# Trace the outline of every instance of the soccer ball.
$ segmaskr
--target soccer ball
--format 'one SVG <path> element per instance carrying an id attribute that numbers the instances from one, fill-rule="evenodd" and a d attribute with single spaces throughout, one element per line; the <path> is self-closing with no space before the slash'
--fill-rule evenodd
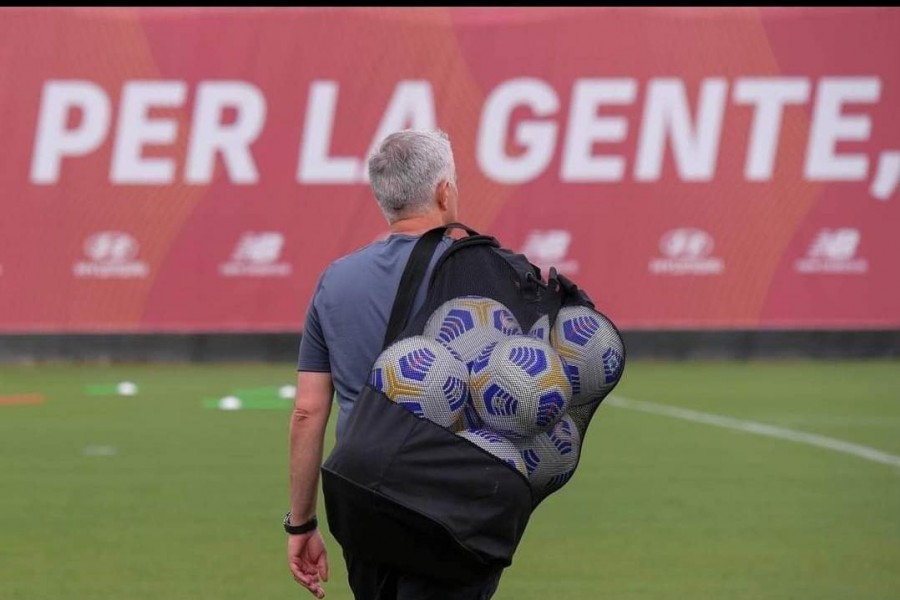
<path id="1" fill-rule="evenodd" d="M 132 396 L 137 394 L 138 388 L 136 384 L 128 381 L 124 381 L 117 384 L 117 394 L 125 396 Z"/>
<path id="2" fill-rule="evenodd" d="M 377 359 L 370 374 L 369 382 L 372 387 L 383 392 L 390 399 L 422 418 L 428 419 L 443 427 L 450 428 L 458 419 L 469 394 L 467 368 L 454 352 L 440 343 L 421 336 L 412 336 L 396 342 L 387 348 Z"/>
<path id="3" fill-rule="evenodd" d="M 521 334 L 522 330 L 518 322 L 510 310 L 501 303 L 486 297 L 476 296 L 463 296 L 444 303 L 431 315 L 426 324 L 422 335 L 431 339 L 436 340 L 454 349 L 468 366 L 485 346 L 507 336 Z"/>
<path id="4" fill-rule="evenodd" d="M 550 344 L 563 358 L 572 387 L 572 407 L 601 401 L 617 383 L 621 377 L 624 367 L 624 347 L 622 339 L 611 322 L 602 315 L 585 306 L 562 307 L 550 332 Z"/>
<path id="5" fill-rule="evenodd" d="M 526 466 L 523 458 L 520 452 L 512 442 L 496 432 L 482 428 L 477 429 L 465 429 L 457 434 L 473 443 L 507 463 L 510 467 L 515 469 L 520 472 L 523 476 L 527 476 Z"/>
<path id="6" fill-rule="evenodd" d="M 571 386 L 566 376 L 563 361 L 553 348 L 540 340 L 524 335 L 507 337 L 485 348 L 470 366 L 470 387 L 476 411 L 486 426 L 510 438 L 527 438 L 549 429 L 560 419 L 568 407 L 571 397 Z"/>
<path id="7" fill-rule="evenodd" d="M 483 421 L 479 417 L 472 400 L 470 393 L 456 423 L 456 430 L 457 432 L 468 429 L 480 429 L 484 427 Z"/>
<path id="8" fill-rule="evenodd" d="M 530 484 L 535 492 L 546 495 L 561 488 L 572 476 L 576 468 L 580 452 L 581 438 L 577 427 L 569 415 L 564 415 L 560 421 L 550 430 L 527 439 L 513 442 L 522 454 Z"/>
<path id="9" fill-rule="evenodd" d="M 550 334 L 549 319 L 548 315 L 543 315 L 533 324 L 528 334 L 549 344 L 550 342 Z"/>

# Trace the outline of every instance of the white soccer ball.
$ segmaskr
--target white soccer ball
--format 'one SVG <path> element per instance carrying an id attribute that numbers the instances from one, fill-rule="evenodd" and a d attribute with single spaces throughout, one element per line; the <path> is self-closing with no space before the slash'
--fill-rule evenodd
<path id="1" fill-rule="evenodd" d="M 237 397 L 233 396 L 227 396 L 219 399 L 218 407 L 222 410 L 238 410 L 242 408 L 242 404 L 241 400 Z"/>
<path id="2" fill-rule="evenodd" d="M 472 430 L 484 428 L 484 424 L 479 416 L 475 407 L 470 393 L 462 410 L 456 423 L 455 430 L 457 432 L 468 429 Z"/>
<path id="3" fill-rule="evenodd" d="M 571 478 L 577 465 L 581 446 L 581 437 L 575 423 L 569 415 L 565 415 L 550 431 L 540 433 L 530 438 L 513 442 L 522 455 L 532 489 L 543 496 L 559 489 Z"/>
<path id="4" fill-rule="evenodd" d="M 550 342 L 565 362 L 568 376 L 572 386 L 572 407 L 601 401 L 620 379 L 624 368 L 624 345 L 621 337 L 611 322 L 602 315 L 586 306 L 572 306 L 561 309 L 550 332 Z"/>
<path id="5" fill-rule="evenodd" d="M 488 427 L 510 438 L 527 438 L 550 429 L 561 418 L 568 407 L 571 397 L 571 386 L 564 369 L 563 361 L 554 349 L 546 343 L 526 335 L 507 337 L 487 347 L 473 362 L 470 368 L 470 385 L 473 401 L 478 415 Z"/>
<path id="6" fill-rule="evenodd" d="M 522 455 L 513 443 L 498 433 L 484 428 L 477 429 L 465 429 L 457 434 L 473 443 L 507 463 L 510 467 L 515 469 L 523 475 L 527 476 L 526 467 Z"/>
<path id="7" fill-rule="evenodd" d="M 370 374 L 369 382 L 374 388 L 383 392 L 390 399 L 422 418 L 426 418 L 446 428 L 451 428 L 458 419 L 469 393 L 468 384 L 468 372 L 466 366 L 452 350 L 439 342 L 420 336 L 413 336 L 396 342 L 387 348 L 377 359 Z"/>
<path id="8" fill-rule="evenodd" d="M 137 384 L 128 381 L 124 381 L 117 384 L 117 394 L 124 396 L 132 396 L 136 394 L 138 390 Z"/>
<path id="9" fill-rule="evenodd" d="M 427 322 L 423 332 L 424 336 L 442 343 L 454 349 L 468 366 L 485 346 L 511 335 L 521 334 L 522 330 L 517 320 L 510 310 L 501 303 L 489 298 L 478 296 L 463 296 L 446 302 L 436 309 Z"/>
<path id="10" fill-rule="evenodd" d="M 550 334 L 549 319 L 548 315 L 543 315 L 534 323 L 528 333 L 531 336 L 541 340 L 549 344 L 550 342 Z"/>

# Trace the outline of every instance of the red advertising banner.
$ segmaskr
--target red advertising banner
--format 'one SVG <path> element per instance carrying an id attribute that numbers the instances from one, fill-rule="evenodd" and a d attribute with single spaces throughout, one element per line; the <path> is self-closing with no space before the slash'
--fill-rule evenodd
<path id="1" fill-rule="evenodd" d="M 540 267 L 554 266 L 577 281 L 622 328 L 900 328 L 900 117 L 900 9 L 890 8 L 528 8 L 5 9 L 0 16 L 0 332 L 297 331 L 319 273 L 331 260 L 380 238 L 387 230 L 366 182 L 366 157 L 383 136 L 403 128 L 442 128 L 451 136 L 458 168 L 462 220 L 529 256 Z"/>

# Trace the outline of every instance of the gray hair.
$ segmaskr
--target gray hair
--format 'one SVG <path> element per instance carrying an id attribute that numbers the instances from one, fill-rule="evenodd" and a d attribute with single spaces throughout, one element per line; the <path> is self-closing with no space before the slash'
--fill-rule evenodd
<path id="1" fill-rule="evenodd" d="M 368 164 L 368 172 L 371 186 L 379 206 L 389 222 L 425 212 L 433 198 L 437 185 L 444 180 L 456 181 L 455 165 L 449 138 L 443 131 L 427 131 L 405 130 L 389 135 L 370 158 Z"/>

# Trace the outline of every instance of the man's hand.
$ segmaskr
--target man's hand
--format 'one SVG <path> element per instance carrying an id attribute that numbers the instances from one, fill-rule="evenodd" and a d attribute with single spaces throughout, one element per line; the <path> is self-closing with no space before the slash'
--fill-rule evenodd
<path id="1" fill-rule="evenodd" d="M 288 539 L 288 557 L 290 569 L 296 581 L 320 599 L 326 595 L 321 585 L 320 580 L 324 582 L 328 582 L 328 571 L 327 554 L 322 536 L 318 529 L 306 534 L 296 535 L 290 535 Z"/>

